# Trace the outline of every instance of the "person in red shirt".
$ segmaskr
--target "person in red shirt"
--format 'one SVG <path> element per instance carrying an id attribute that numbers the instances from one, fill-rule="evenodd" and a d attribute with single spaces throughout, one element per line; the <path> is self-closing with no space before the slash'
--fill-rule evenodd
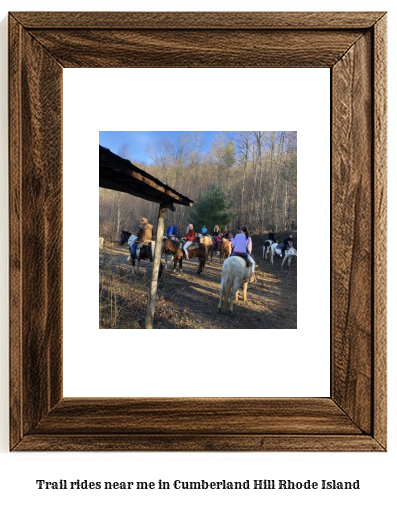
<path id="1" fill-rule="evenodd" d="M 183 248 L 185 255 L 186 261 L 188 258 L 187 248 L 188 248 L 192 243 L 195 238 L 195 234 L 193 226 L 193 224 L 190 224 L 188 228 L 188 231 L 185 237 L 181 239 L 185 239 L 186 241 L 183 247 Z"/>

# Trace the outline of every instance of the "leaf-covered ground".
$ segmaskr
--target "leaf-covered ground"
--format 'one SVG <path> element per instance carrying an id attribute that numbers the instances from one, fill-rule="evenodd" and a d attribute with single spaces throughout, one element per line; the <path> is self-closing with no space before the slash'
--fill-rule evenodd
<path id="1" fill-rule="evenodd" d="M 155 313 L 154 328 L 181 329 L 292 329 L 297 327 L 297 262 L 293 260 L 290 270 L 287 266 L 281 269 L 281 259 L 277 256 L 274 265 L 262 259 L 262 247 L 260 243 L 254 250 L 254 257 L 257 263 L 257 282 L 249 285 L 248 292 L 248 302 L 243 303 L 241 290 L 239 302 L 235 303 L 233 316 L 229 317 L 227 313 L 218 313 L 218 307 L 222 263 L 215 256 L 212 263 L 208 263 L 200 276 L 196 274 L 198 264 L 196 260 L 183 263 L 183 272 L 175 275 L 169 267 L 159 287 Z M 133 276 L 131 264 L 127 261 L 128 251 L 125 247 L 106 247 L 100 251 L 100 279 L 99 288 L 100 310 L 100 328 L 117 328 L 121 329 L 144 328 L 144 321 L 151 270 L 150 263 L 141 262 L 139 274 Z"/>

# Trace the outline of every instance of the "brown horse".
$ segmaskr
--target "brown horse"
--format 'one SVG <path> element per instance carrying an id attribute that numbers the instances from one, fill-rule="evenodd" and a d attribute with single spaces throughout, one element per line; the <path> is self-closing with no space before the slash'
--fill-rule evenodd
<path id="1" fill-rule="evenodd" d="M 197 274 L 200 274 L 204 269 L 206 262 L 208 258 L 208 253 L 207 248 L 204 244 L 200 243 L 200 238 L 196 237 L 193 241 L 191 245 L 187 248 L 188 258 L 193 259 L 197 257 L 199 261 L 199 266 Z"/>
<path id="2" fill-rule="evenodd" d="M 180 242 L 176 240 L 165 238 L 163 238 L 162 253 L 169 252 L 171 253 L 174 261 L 174 266 L 173 271 L 175 273 L 177 264 L 179 260 L 179 271 L 182 272 L 182 265 L 183 253 Z"/>
<path id="3" fill-rule="evenodd" d="M 207 248 L 208 254 L 211 254 L 211 262 L 212 264 L 213 257 L 213 253 L 215 249 L 216 251 L 216 244 L 212 236 L 208 235 L 202 235 L 200 238 L 200 243 L 205 245 Z"/>
<path id="4" fill-rule="evenodd" d="M 232 245 L 230 241 L 226 238 L 222 238 L 220 242 L 219 250 L 220 252 L 220 260 L 224 259 L 229 258 L 232 252 Z"/>

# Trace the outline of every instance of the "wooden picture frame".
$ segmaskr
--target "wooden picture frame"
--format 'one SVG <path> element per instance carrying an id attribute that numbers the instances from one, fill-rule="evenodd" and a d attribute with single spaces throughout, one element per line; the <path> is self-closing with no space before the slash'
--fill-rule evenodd
<path id="1" fill-rule="evenodd" d="M 386 443 L 386 268 L 382 250 L 374 247 L 386 241 L 386 13 L 360 13 L 118 13 L 18 12 L 9 14 L 10 237 L 10 450 L 20 451 L 385 451 Z M 326 67 L 331 69 L 331 218 L 331 396 L 324 398 L 62 398 L 62 202 L 62 71 L 64 67 Z"/>

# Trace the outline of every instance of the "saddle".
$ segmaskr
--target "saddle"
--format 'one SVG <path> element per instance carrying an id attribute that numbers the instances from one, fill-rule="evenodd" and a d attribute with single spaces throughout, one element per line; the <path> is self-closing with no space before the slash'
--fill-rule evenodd
<path id="1" fill-rule="evenodd" d="M 136 258 L 138 258 L 139 260 L 140 255 L 140 251 L 143 247 L 147 246 L 146 247 L 150 248 L 152 243 L 151 241 L 144 241 L 146 242 L 141 242 L 137 244 L 136 254 Z"/>
<path id="2" fill-rule="evenodd" d="M 234 256 L 237 256 L 245 260 L 246 262 L 246 266 L 247 268 L 251 267 L 251 264 L 247 256 L 246 258 L 245 256 L 238 253 L 234 253 Z"/>

